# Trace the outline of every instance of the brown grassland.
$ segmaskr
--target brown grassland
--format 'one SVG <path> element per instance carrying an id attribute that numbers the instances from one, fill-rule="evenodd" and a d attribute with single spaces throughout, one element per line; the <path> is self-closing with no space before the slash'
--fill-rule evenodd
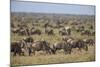
<path id="1" fill-rule="evenodd" d="M 55 54 L 48 55 L 50 54 L 46 54 L 43 52 L 42 51 L 36 52 L 36 55 L 28 56 L 27 52 L 26 51 L 25 56 L 21 56 L 17 55 L 18 56 L 12 56 L 12 52 L 11 55 L 11 66 L 22 65 L 32 65 L 43 64 L 47 64 L 62 63 L 69 63 L 73 62 L 71 63 L 78 62 L 84 62 L 95 61 L 95 45 L 91 46 L 89 46 L 89 50 L 87 51 L 82 50 L 81 52 L 76 49 L 73 49 L 71 54 L 69 54 L 65 55 L 63 51 L 64 50 L 60 50 L 56 52 L 58 53 L 54 55 Z M 32 36 L 34 40 L 41 40 L 42 38 L 51 44 L 51 45 L 55 43 L 55 42 L 62 41 L 62 35 L 61 37 L 58 33 L 58 29 L 53 29 L 55 34 L 56 35 L 47 36 L 49 35 L 45 34 L 44 33 L 39 36 L 40 35 L 30 35 Z M 91 24 L 94 25 L 95 28 L 94 21 L 94 19 L 92 19 L 91 21 L 91 16 L 84 16 L 82 19 L 81 16 L 69 16 L 67 17 L 74 18 L 72 21 L 72 19 L 68 20 L 68 19 L 63 22 L 67 23 L 69 24 L 64 24 L 64 26 L 72 26 L 74 25 L 70 25 L 70 23 L 76 20 L 78 19 L 76 18 L 81 18 L 82 21 L 87 23 L 82 23 L 83 27 L 84 25 L 87 30 L 89 26 L 87 25 Z M 86 39 L 90 38 L 95 39 L 95 36 L 89 36 L 83 35 L 83 36 L 78 33 L 73 29 L 72 32 L 71 36 L 76 39 L 82 39 L 86 38 Z M 17 41 L 23 39 L 24 37 L 28 37 L 26 36 L 20 36 L 17 34 L 13 34 L 11 31 L 11 42 L 13 41 Z M 16 25 L 21 21 L 18 21 L 14 19 L 15 17 L 17 18 L 20 17 L 18 16 L 23 17 L 19 15 L 21 14 L 16 15 L 18 14 L 14 14 L 14 16 L 12 13 L 11 18 L 11 24 L 12 22 Z M 26 14 L 26 16 L 28 19 L 27 24 L 30 28 L 32 27 L 32 23 L 35 23 L 33 22 L 32 21 L 32 16 L 28 15 L 28 17 Z M 37 28 L 43 31 L 45 29 L 42 26 L 45 22 L 41 20 L 40 23 L 36 23 L 40 25 L 41 26 L 35 26 L 35 28 Z M 50 18 L 49 15 L 45 15 L 48 17 L 51 19 L 51 15 Z M 53 26 L 56 23 L 52 23 Z M 86 17 L 86 19 L 83 18 Z M 92 29 L 95 30 L 95 29 L 96 28 Z M 90 20 L 88 20 L 89 19 L 90 17 Z M 86 20 L 87 18 L 87 21 Z"/>

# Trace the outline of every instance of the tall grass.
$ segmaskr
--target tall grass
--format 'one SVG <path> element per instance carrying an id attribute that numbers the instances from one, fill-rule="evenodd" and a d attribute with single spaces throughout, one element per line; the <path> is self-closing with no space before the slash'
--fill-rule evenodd
<path id="1" fill-rule="evenodd" d="M 73 62 L 71 63 L 78 62 L 84 62 L 95 61 L 95 51 L 93 46 L 91 47 L 89 47 L 89 51 L 85 52 L 87 51 L 82 50 L 82 52 L 77 51 L 77 49 L 73 49 L 75 50 L 71 53 L 73 54 L 68 54 L 66 55 L 62 52 L 64 51 L 58 51 L 56 55 L 48 55 L 44 53 L 40 52 L 36 52 L 36 55 L 28 56 L 29 55 L 23 56 L 13 56 L 15 57 L 11 56 L 12 57 L 11 60 L 11 64 L 14 65 L 30 65 L 34 64 L 32 65 L 41 64 L 45 64 L 60 63 L 66 63 Z"/>

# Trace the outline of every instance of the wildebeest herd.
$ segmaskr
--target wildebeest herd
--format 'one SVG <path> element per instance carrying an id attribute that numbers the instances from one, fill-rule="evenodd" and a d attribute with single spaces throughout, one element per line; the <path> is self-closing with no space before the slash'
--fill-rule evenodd
<path id="1" fill-rule="evenodd" d="M 43 51 L 43 53 L 52 55 L 53 53 L 54 55 L 56 54 L 58 50 L 63 50 L 65 55 L 70 54 L 73 52 L 73 49 L 77 49 L 79 51 L 83 51 L 81 50 L 88 51 L 88 47 L 90 46 L 94 46 L 95 44 L 95 31 L 94 18 L 93 16 L 89 16 L 89 19 L 88 16 L 83 17 L 85 16 L 74 17 L 67 16 L 63 17 L 63 16 L 50 15 L 50 18 L 49 16 L 44 14 L 42 15 L 40 14 L 39 16 L 38 14 L 36 15 L 34 14 L 29 16 L 27 15 L 12 13 L 11 24 L 11 37 L 13 37 L 17 35 L 18 36 L 23 36 L 20 39 L 16 40 L 12 40 L 11 43 L 11 53 L 13 53 L 13 56 L 19 55 L 20 57 L 21 55 L 25 56 L 25 52 L 27 52 L 29 56 L 34 55 L 32 54 L 36 55 L 34 54 L 39 51 Z M 50 40 L 48 43 L 48 40 L 43 38 L 44 37 L 46 36 L 41 37 L 42 35 L 47 35 L 48 38 L 54 36 L 54 37 L 56 40 L 55 36 L 58 35 L 59 37 L 59 39 L 55 42 L 51 43 Z M 36 36 L 40 37 L 42 38 L 41 39 L 37 40 L 34 39 L 37 39 L 32 36 Z M 77 36 L 83 36 L 83 38 L 79 37 Z M 81 19 L 79 18 L 81 17 Z M 78 37 L 75 37 L 76 36 Z"/>

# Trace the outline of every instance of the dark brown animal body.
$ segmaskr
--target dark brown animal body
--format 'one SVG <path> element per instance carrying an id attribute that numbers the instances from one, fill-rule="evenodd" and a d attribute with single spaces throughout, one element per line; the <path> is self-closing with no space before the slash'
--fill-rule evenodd
<path id="1" fill-rule="evenodd" d="M 53 49 L 55 50 L 55 54 L 57 50 L 59 50 L 63 49 L 65 54 L 68 54 L 66 53 L 71 54 L 71 47 L 68 43 L 64 42 L 58 42 L 53 45 Z"/>
<path id="2" fill-rule="evenodd" d="M 42 32 L 38 29 L 32 29 L 31 31 L 31 35 L 37 34 L 40 35 L 41 33 Z"/>
<path id="3" fill-rule="evenodd" d="M 93 39 L 84 39 L 84 41 L 87 45 L 92 46 L 95 44 L 95 40 Z"/>
<path id="4" fill-rule="evenodd" d="M 16 54 L 21 55 L 22 49 L 21 51 L 21 46 L 19 45 L 22 45 L 18 42 L 12 42 L 11 45 L 11 52 L 13 52 L 13 56 L 16 56 Z"/>
<path id="5" fill-rule="evenodd" d="M 32 48 L 34 54 L 35 56 L 35 51 L 43 51 L 47 53 L 51 54 L 52 49 L 50 48 L 49 43 L 48 43 L 45 41 L 37 41 L 33 43 L 31 48 Z"/>
<path id="6" fill-rule="evenodd" d="M 79 39 L 78 40 L 74 40 L 70 41 L 70 46 L 71 44 L 72 49 L 77 48 L 78 48 L 80 52 L 83 48 L 85 51 L 88 51 L 88 47 L 84 41 Z"/>
<path id="7" fill-rule="evenodd" d="M 34 41 L 35 40 L 31 37 L 28 37 L 23 39 L 26 43 L 33 43 Z"/>
<path id="8" fill-rule="evenodd" d="M 49 35 L 53 35 L 54 33 L 53 29 L 46 29 L 45 27 L 45 33 Z"/>
<path id="9" fill-rule="evenodd" d="M 30 34 L 30 32 L 28 28 L 20 28 L 19 31 L 19 35 L 24 35 L 29 36 Z"/>

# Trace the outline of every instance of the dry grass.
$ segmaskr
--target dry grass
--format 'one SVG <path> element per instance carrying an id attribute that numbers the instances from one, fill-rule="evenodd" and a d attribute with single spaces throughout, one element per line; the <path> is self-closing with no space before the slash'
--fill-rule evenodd
<path id="1" fill-rule="evenodd" d="M 85 52 L 84 50 L 81 52 L 80 52 L 75 49 L 73 51 L 71 55 L 67 54 L 69 55 L 66 55 L 62 52 L 64 51 L 58 51 L 56 55 L 46 55 L 42 53 L 44 52 L 37 52 L 36 55 L 28 56 L 26 52 L 26 56 L 12 56 L 11 54 L 11 66 L 14 67 L 17 65 L 30 65 L 34 64 L 32 65 L 43 64 L 62 63 L 77 62 L 82 62 L 95 61 L 95 50 L 94 46 L 91 47 L 89 47 L 89 51 Z M 33 39 L 36 40 L 41 40 L 42 38 L 48 42 L 50 43 L 50 45 L 54 44 L 54 43 L 62 40 L 62 36 L 58 34 L 59 29 L 53 29 L 55 34 L 55 35 L 48 36 L 47 34 L 44 34 L 44 30 L 43 26 L 45 22 L 44 23 L 40 22 L 39 25 L 41 26 L 35 26 L 35 28 L 37 28 L 41 30 L 42 32 L 43 33 L 39 36 L 40 35 L 32 35 Z M 96 37 L 94 36 L 89 36 L 89 37 L 85 35 L 83 36 L 79 34 L 81 33 L 78 33 L 74 30 L 72 30 L 71 38 L 72 37 L 76 39 L 82 39 L 86 38 L 86 39 L 90 38 L 94 39 Z M 20 36 L 17 34 L 12 34 L 11 32 L 11 42 L 13 41 L 17 41 L 23 39 L 24 37 L 28 37 L 26 36 Z M 91 25 L 91 23 L 88 19 L 87 22 L 81 25 L 84 25 L 87 30 L 89 27 L 88 23 L 89 24 Z M 69 22 L 66 20 L 64 21 L 69 23 L 68 24 L 64 24 L 64 26 L 72 26 L 73 28 L 73 25 L 70 25 L 70 23 L 71 21 L 73 22 L 74 20 L 71 20 Z M 32 26 L 32 20 L 28 20 L 31 21 L 27 23 L 28 27 L 31 28 Z M 18 23 L 15 19 L 14 21 L 11 21 L 15 23 L 16 26 Z M 92 17 L 88 17 L 87 15 L 87 19 L 91 18 Z M 13 15 L 11 18 L 12 19 L 14 19 Z M 71 18 L 74 18 L 74 16 L 71 16 Z M 86 19 L 82 19 L 80 19 L 83 21 Z M 20 17 L 18 17 L 15 15 L 18 19 Z M 53 25 L 54 25 L 53 21 L 52 24 Z M 81 18 L 81 16 L 78 17 Z M 78 19 L 77 16 L 76 19 Z M 29 17 L 28 15 L 27 18 Z M 86 18 L 86 16 L 84 17 Z M 76 25 L 75 27 L 77 27 Z M 95 30 L 94 28 L 93 30 Z"/>
<path id="2" fill-rule="evenodd" d="M 82 52 L 77 51 L 77 49 L 74 49 L 71 55 L 69 54 L 67 55 L 63 54 L 63 51 L 59 51 L 56 55 L 43 55 L 45 54 L 41 55 L 39 55 L 41 54 L 37 52 L 37 54 L 36 55 L 28 56 L 13 56 L 15 57 L 11 56 L 11 64 L 14 65 L 30 65 L 34 64 L 32 65 L 43 64 L 50 64 L 54 63 L 52 64 L 57 63 L 63 63 L 78 62 L 82 62 L 95 61 L 95 53 L 94 46 L 90 47 L 89 46 L 89 51 L 87 51 L 87 52 L 83 50 Z"/>

